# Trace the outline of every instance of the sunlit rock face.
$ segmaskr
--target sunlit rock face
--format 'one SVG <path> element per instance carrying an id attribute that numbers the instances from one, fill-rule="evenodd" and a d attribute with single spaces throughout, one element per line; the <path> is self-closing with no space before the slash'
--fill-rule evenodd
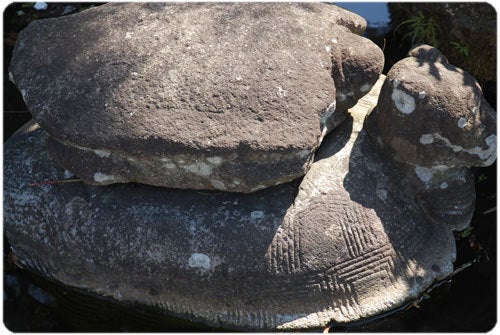
<path id="1" fill-rule="evenodd" d="M 374 43 L 360 36 L 367 25 L 364 19 L 341 8 L 329 4 L 239 3 L 214 4 L 190 3 L 111 3 L 70 16 L 33 22 L 19 34 L 10 69 L 10 78 L 16 84 L 35 119 L 49 135 L 49 150 L 57 165 L 71 171 L 87 183 L 98 185 L 135 182 L 167 187 L 249 192 L 290 181 L 303 175 L 312 163 L 314 154 L 325 134 L 344 120 L 350 107 L 373 86 L 382 70 L 384 54 Z"/>
<path id="2" fill-rule="evenodd" d="M 490 166 L 496 159 L 496 113 L 484 98 L 480 86 L 470 74 L 448 63 L 446 57 L 437 49 L 427 45 L 421 45 L 410 51 L 408 57 L 398 62 L 390 69 L 381 91 L 375 111 L 369 115 L 367 126 L 382 151 L 390 158 L 402 163 L 403 169 L 407 169 L 408 181 L 413 185 L 411 192 L 416 194 L 416 200 L 434 220 L 440 222 L 445 221 L 455 229 L 463 229 L 468 225 L 473 215 L 475 198 L 473 173 L 467 167 L 474 166 Z"/>
<path id="3" fill-rule="evenodd" d="M 25 267 L 65 284 L 122 301 L 151 305 L 167 313 L 212 325 L 233 329 L 254 330 L 299 329 L 326 326 L 330 321 L 349 322 L 387 311 L 415 298 L 435 281 L 451 274 L 455 258 L 455 245 L 452 233 L 443 223 L 432 221 L 415 203 L 411 195 L 404 192 L 406 172 L 379 151 L 363 129 L 363 120 L 376 103 L 383 78 L 351 112 L 352 116 L 325 138 L 314 163 L 304 178 L 249 194 L 172 189 L 136 184 L 94 186 L 78 182 L 41 185 L 40 181 L 65 180 L 65 172 L 51 160 L 47 147 L 47 136 L 36 124 L 28 125 L 9 140 L 5 148 L 4 218 L 6 233 L 15 255 Z"/>

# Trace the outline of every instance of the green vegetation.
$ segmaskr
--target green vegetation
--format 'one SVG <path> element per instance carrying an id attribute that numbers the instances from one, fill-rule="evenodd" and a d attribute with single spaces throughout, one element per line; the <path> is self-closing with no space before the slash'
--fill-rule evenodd
<path id="1" fill-rule="evenodd" d="M 406 30 L 409 32 L 405 34 L 402 39 L 411 38 L 412 45 L 423 43 L 438 47 L 437 33 L 440 29 L 438 25 L 433 18 L 427 18 L 423 13 L 419 11 L 417 15 L 413 16 L 406 20 L 400 23 L 395 29 L 396 31 L 403 26 L 406 26 Z"/>
<path id="2" fill-rule="evenodd" d="M 449 43 L 456 48 L 461 54 L 468 57 L 470 54 L 470 50 L 467 46 L 460 43 L 461 42 L 456 42 L 452 41 Z"/>
<path id="3" fill-rule="evenodd" d="M 458 236 L 461 238 L 465 238 L 471 236 L 473 231 L 473 227 L 471 226 L 468 227 L 462 231 L 458 233 Z"/>

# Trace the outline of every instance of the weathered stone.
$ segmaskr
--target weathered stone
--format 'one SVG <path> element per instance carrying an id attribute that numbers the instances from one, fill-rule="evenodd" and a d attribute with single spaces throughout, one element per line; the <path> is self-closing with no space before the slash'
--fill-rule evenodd
<path id="1" fill-rule="evenodd" d="M 42 129 L 26 128 L 10 139 L 5 149 L 5 229 L 14 253 L 24 266 L 66 284 L 123 301 L 152 305 L 179 316 L 213 325 L 239 329 L 290 329 L 325 326 L 329 321 L 348 322 L 389 310 L 417 296 L 434 281 L 450 274 L 455 256 L 455 246 L 452 232 L 443 224 L 430 221 L 411 196 L 401 191 L 405 184 L 405 172 L 377 152 L 361 127 L 367 111 L 375 105 L 380 82 L 362 103 L 350 111 L 353 115 L 326 138 L 317 155 L 317 159 L 300 184 L 296 181 L 248 194 L 169 189 L 137 184 L 119 184 L 99 187 L 78 183 L 30 186 L 34 182 L 64 179 L 64 171 L 57 168 L 50 159 Z"/>
<path id="2" fill-rule="evenodd" d="M 456 229 L 463 229 L 469 224 L 473 214 L 475 198 L 474 179 L 467 166 L 489 166 L 496 160 L 496 113 L 484 98 L 480 87 L 476 80 L 466 72 L 448 63 L 446 58 L 439 50 L 427 45 L 421 45 L 410 51 L 408 57 L 395 64 L 390 70 L 381 91 L 376 109 L 369 117 L 368 128 L 379 144 L 379 149 L 385 152 L 388 156 L 404 165 L 402 169 L 408 169 L 408 181 L 412 184 L 411 193 L 417 194 L 417 200 L 433 219 L 439 222 L 447 222 Z"/>
<path id="3" fill-rule="evenodd" d="M 351 105 L 374 84 L 383 67 L 383 54 L 375 44 L 358 35 L 366 26 L 364 19 L 338 7 L 326 4 L 239 3 L 205 4 L 115 3 L 97 7 L 75 15 L 33 22 L 19 34 L 10 69 L 10 76 L 21 92 L 34 117 L 49 134 L 49 149 L 58 165 L 73 172 L 87 183 L 98 185 L 131 182 L 179 188 L 212 189 L 241 192 L 248 192 L 292 180 L 303 175 L 312 162 L 314 154 L 324 135 L 346 117 L 345 105 L 337 114 L 335 107 L 335 85 L 341 87 Z"/>

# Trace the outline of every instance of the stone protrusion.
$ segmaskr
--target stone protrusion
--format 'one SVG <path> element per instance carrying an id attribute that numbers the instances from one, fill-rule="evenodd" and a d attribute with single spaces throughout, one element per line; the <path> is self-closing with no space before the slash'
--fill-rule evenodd
<path id="1" fill-rule="evenodd" d="M 448 63 L 446 57 L 437 49 L 427 45 L 420 45 L 411 50 L 408 57 L 398 62 L 391 68 L 383 85 L 376 108 L 368 118 L 367 127 L 381 150 L 390 157 L 403 165 L 402 169 L 406 170 L 409 182 L 413 185 L 410 191 L 415 194 L 424 211 L 437 221 L 447 222 L 455 229 L 464 229 L 470 222 L 474 208 L 475 194 L 473 177 L 467 168 L 471 166 L 489 166 L 496 160 L 496 113 L 484 98 L 481 88 L 475 79 L 466 72 Z"/>

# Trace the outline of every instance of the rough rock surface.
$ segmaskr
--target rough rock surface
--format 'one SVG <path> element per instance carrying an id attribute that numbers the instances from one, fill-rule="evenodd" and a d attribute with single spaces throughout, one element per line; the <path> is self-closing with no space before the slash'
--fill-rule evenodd
<path id="1" fill-rule="evenodd" d="M 376 151 L 361 127 L 367 111 L 375 106 L 378 86 L 352 111 L 353 115 L 326 138 L 317 155 L 317 160 L 301 182 L 295 181 L 249 194 L 168 189 L 138 184 L 118 184 L 98 187 L 81 183 L 27 186 L 35 182 L 64 179 L 64 171 L 57 168 L 50 159 L 43 131 L 32 125 L 11 138 L 5 148 L 5 229 L 14 253 L 24 266 L 65 284 L 124 301 L 151 305 L 179 316 L 213 325 L 237 329 L 293 329 L 325 326 L 329 321 L 348 322 L 389 310 L 417 296 L 434 281 L 451 273 L 455 256 L 455 246 L 452 233 L 444 224 L 432 222 L 400 188 L 405 174 Z"/>
<path id="2" fill-rule="evenodd" d="M 97 7 L 75 15 L 32 22 L 19 36 L 10 68 L 10 78 L 17 86 L 34 117 L 50 135 L 49 148 L 58 165 L 73 172 L 89 184 L 104 184 L 134 182 L 171 187 L 249 192 L 295 179 L 305 173 L 325 133 L 341 122 L 347 115 L 345 108 L 367 93 L 382 71 L 383 53 L 374 43 L 360 36 L 366 25 L 365 19 L 336 6 L 325 4 L 237 4 L 207 4 L 115 3 Z M 340 94 L 342 107 L 337 113 L 334 98 Z"/>
<path id="3" fill-rule="evenodd" d="M 376 108 L 370 115 L 367 127 L 379 143 L 379 149 L 385 152 L 387 156 L 404 164 L 402 168 L 408 170 L 409 181 L 412 185 L 412 192 L 417 194 L 417 200 L 432 218 L 440 222 L 446 221 L 457 229 L 463 229 L 469 224 L 473 214 L 475 201 L 474 178 L 468 166 L 489 166 L 496 160 L 496 113 L 484 98 L 480 86 L 470 74 L 448 63 L 446 57 L 437 49 L 427 45 L 422 45 L 410 50 L 408 57 L 398 62 L 391 68 L 383 85 Z"/>

